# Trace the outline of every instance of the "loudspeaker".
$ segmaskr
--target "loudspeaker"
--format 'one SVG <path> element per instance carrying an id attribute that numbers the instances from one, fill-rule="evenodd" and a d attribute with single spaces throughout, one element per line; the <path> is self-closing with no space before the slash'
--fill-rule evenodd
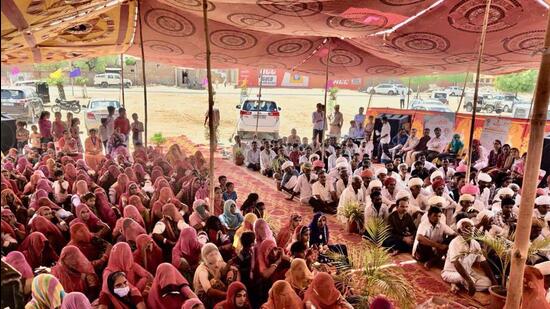
<path id="1" fill-rule="evenodd" d="M 16 147 L 16 120 L 8 115 L 1 114 L 1 150 L 4 154 L 11 148 Z"/>
<path id="2" fill-rule="evenodd" d="M 541 164 L 540 169 L 547 171 L 546 172 L 545 177 L 544 177 L 539 185 L 539 187 L 544 187 L 548 185 L 546 180 L 548 176 L 549 174 L 550 176 L 550 135 L 549 135 L 545 137 L 543 145 L 542 156 Z"/>

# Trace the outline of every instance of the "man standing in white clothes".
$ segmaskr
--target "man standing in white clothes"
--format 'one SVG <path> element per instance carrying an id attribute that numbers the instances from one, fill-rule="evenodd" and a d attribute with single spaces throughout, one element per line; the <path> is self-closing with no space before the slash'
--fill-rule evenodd
<path id="1" fill-rule="evenodd" d="M 391 140 L 391 127 L 388 121 L 386 116 L 382 116 L 382 127 L 380 133 L 380 146 L 379 146 L 381 150 L 380 159 L 381 159 L 384 153 L 387 156 L 389 160 L 393 160 L 391 154 L 389 150 L 389 144 Z"/>
<path id="2" fill-rule="evenodd" d="M 313 133 L 313 137 L 312 141 L 316 141 L 316 139 L 319 143 L 323 141 L 323 133 L 325 125 L 324 112 L 323 110 L 324 106 L 320 103 L 319 102 L 316 106 L 316 110 L 312 115 Z"/>
<path id="3" fill-rule="evenodd" d="M 340 141 L 339 140 L 341 136 L 341 131 L 343 124 L 343 114 L 339 111 L 340 107 L 339 105 L 335 105 L 334 108 L 334 113 L 329 116 L 330 124 L 330 130 L 329 135 L 336 138 L 336 141 Z"/>

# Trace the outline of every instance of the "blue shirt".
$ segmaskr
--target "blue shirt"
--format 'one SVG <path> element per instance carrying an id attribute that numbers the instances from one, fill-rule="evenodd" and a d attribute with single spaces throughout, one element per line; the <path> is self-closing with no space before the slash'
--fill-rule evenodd
<path id="1" fill-rule="evenodd" d="M 401 135 L 396 135 L 392 140 L 392 144 L 396 145 L 398 144 L 405 145 L 409 137 L 406 133 L 405 135 L 399 136 Z"/>
<path id="2" fill-rule="evenodd" d="M 237 195 L 236 191 L 234 191 L 230 193 L 226 192 L 225 191 L 222 195 L 224 201 L 230 200 L 237 201 Z"/>

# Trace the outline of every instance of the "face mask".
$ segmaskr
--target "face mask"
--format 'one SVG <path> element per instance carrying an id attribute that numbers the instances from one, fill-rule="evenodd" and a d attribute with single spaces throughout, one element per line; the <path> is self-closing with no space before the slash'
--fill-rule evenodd
<path id="1" fill-rule="evenodd" d="M 130 289 L 129 286 L 127 286 L 123 288 L 116 288 L 114 289 L 114 293 L 120 297 L 124 297 L 128 295 Z"/>

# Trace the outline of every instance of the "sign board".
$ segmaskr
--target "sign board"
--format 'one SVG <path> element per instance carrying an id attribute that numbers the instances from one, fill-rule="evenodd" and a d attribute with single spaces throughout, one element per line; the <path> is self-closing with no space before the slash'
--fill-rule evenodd
<path id="1" fill-rule="evenodd" d="M 282 87 L 298 87 L 303 88 L 308 87 L 309 83 L 309 77 L 307 76 L 291 72 L 285 72 L 281 84 Z"/>
<path id="2" fill-rule="evenodd" d="M 455 117 L 454 113 L 441 113 L 434 115 L 428 115 L 424 116 L 425 123 L 424 128 L 430 128 L 430 135 L 434 137 L 434 129 L 438 127 L 441 129 L 441 135 L 442 139 L 446 142 L 450 142 L 454 133 L 455 121 Z"/>
<path id="3" fill-rule="evenodd" d="M 484 145 L 487 149 L 492 149 L 493 142 L 497 139 L 504 143 L 507 139 L 509 131 L 511 124 L 511 120 L 509 119 L 489 118 L 485 120 L 482 132 L 480 138 L 481 145 Z"/>

